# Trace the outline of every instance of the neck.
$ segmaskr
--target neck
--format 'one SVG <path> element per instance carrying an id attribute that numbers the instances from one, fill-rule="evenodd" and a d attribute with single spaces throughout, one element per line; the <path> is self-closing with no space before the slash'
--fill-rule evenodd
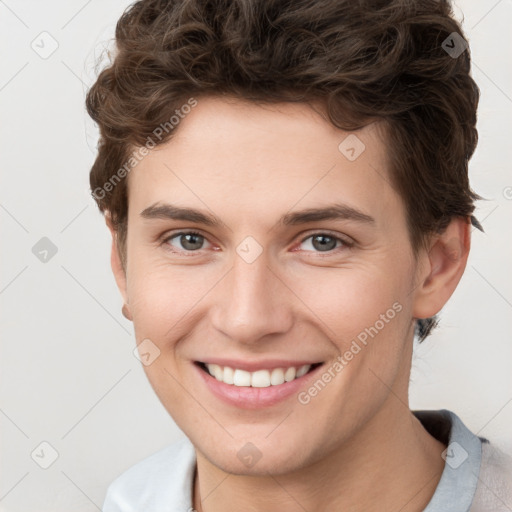
<path id="1" fill-rule="evenodd" d="M 387 401 L 372 419 L 346 443 L 317 463 L 283 475 L 252 476 L 228 474 L 215 466 L 199 453 L 197 457 L 197 470 L 194 485 L 194 507 L 197 512 L 217 512 L 229 510 L 269 511 L 272 507 L 281 512 L 294 512 L 301 509 L 323 512 L 329 510 L 364 510 L 368 512 L 387 510 L 399 510 L 403 512 L 423 511 L 434 493 L 445 465 L 440 453 L 447 448 L 428 433 L 401 400 L 391 393 Z"/>

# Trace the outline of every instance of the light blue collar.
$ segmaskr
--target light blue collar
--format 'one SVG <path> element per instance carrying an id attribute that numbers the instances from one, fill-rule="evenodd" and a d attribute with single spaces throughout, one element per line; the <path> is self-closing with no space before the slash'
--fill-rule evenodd
<path id="1" fill-rule="evenodd" d="M 478 437 L 467 428 L 456 414 L 447 410 L 438 411 L 417 411 L 428 416 L 441 416 L 440 420 L 451 424 L 447 445 L 447 449 L 443 453 L 445 464 L 442 475 L 434 494 L 424 511 L 425 512 L 469 512 L 477 488 L 482 456 L 482 441 L 487 441 Z M 423 427 L 429 430 L 426 420 Z"/>

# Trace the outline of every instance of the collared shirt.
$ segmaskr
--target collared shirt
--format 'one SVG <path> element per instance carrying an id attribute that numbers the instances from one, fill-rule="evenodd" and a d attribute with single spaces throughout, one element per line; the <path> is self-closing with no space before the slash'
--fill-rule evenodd
<path id="1" fill-rule="evenodd" d="M 435 411 L 412 411 L 432 436 L 448 446 L 443 455 L 445 466 L 436 490 L 424 512 L 512 512 L 512 459 L 491 445 L 488 440 L 474 435 L 453 412 L 445 410 Z M 194 447 L 187 438 L 183 438 L 135 464 L 115 479 L 108 488 L 102 512 L 193 512 L 192 500 L 196 458 Z"/>

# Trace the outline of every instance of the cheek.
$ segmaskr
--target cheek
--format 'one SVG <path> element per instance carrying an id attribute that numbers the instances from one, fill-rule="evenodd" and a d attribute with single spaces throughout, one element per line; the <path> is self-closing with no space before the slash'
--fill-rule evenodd
<path id="1" fill-rule="evenodd" d="M 300 288 L 297 294 L 310 309 L 321 322 L 327 335 L 341 347 L 359 336 L 363 341 L 368 330 L 375 334 L 375 328 L 380 332 L 388 331 L 407 321 L 404 312 L 409 293 L 407 267 L 394 268 L 384 264 L 382 267 L 371 266 L 347 268 L 329 269 L 325 272 L 311 271 L 310 276 L 304 276 L 294 284 L 300 283 Z"/>
<path id="2" fill-rule="evenodd" d="M 151 340 L 149 345 L 157 356 L 149 365 L 143 365 L 143 369 L 152 387 L 162 404 L 173 417 L 191 416 L 192 412 L 185 412 L 184 385 L 187 368 L 180 364 L 180 343 L 192 330 L 192 326 L 196 320 L 194 316 L 197 307 L 193 308 L 209 288 L 205 282 L 189 268 L 188 272 L 157 263 L 140 262 L 140 267 L 132 266 L 132 272 L 130 276 L 130 298 L 135 336 L 138 344 L 146 340 Z"/>
<path id="3" fill-rule="evenodd" d="M 196 312 L 200 309 L 202 301 L 218 280 L 218 276 L 205 268 L 185 266 L 181 267 L 164 262 L 144 262 L 140 259 L 138 266 L 133 265 L 129 280 L 129 290 L 131 307 L 137 339 L 146 338 L 154 339 L 157 344 L 161 345 L 161 351 L 169 347 L 162 346 L 167 342 L 173 343 L 189 331 Z"/>
<path id="4" fill-rule="evenodd" d="M 343 269 L 330 269 L 325 273 L 315 272 L 314 287 L 302 287 L 302 297 L 304 301 L 321 321 L 317 323 L 331 342 L 341 360 L 338 367 L 340 378 L 336 380 L 341 388 L 337 391 L 344 396 L 352 396 L 357 404 L 362 397 L 377 401 L 383 398 L 387 392 L 381 381 L 391 384 L 401 370 L 411 321 L 411 303 L 410 286 L 412 267 L 407 255 L 403 256 L 390 254 L 380 260 L 378 265 L 355 265 L 351 268 Z"/>

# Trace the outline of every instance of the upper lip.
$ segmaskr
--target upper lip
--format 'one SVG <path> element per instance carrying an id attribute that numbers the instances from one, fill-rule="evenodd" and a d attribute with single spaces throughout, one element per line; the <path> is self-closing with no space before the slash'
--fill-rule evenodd
<path id="1" fill-rule="evenodd" d="M 205 364 L 216 364 L 222 367 L 226 366 L 235 369 L 239 369 L 251 372 L 264 369 L 270 370 L 278 368 L 285 368 L 294 367 L 299 368 L 305 365 L 312 365 L 322 362 L 317 360 L 313 361 L 276 359 L 267 359 L 259 361 L 238 360 L 234 359 L 218 358 L 213 357 L 198 361 Z"/>

